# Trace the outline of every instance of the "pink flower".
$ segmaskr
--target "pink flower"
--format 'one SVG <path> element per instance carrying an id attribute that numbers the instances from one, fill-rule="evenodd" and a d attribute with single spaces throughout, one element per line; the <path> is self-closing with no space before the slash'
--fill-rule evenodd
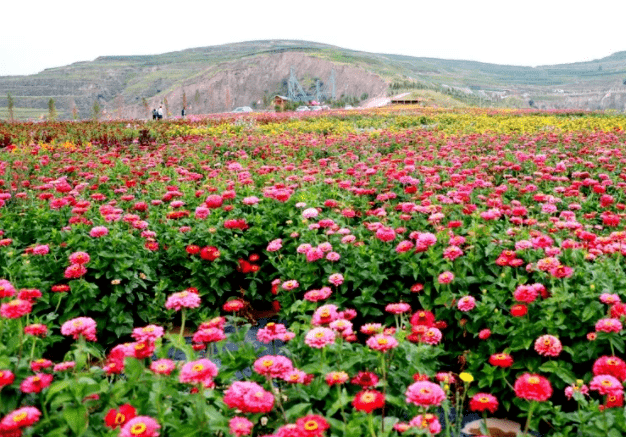
<path id="1" fill-rule="evenodd" d="M 4 279 L 0 279 L 0 299 L 2 298 L 9 297 L 13 297 L 16 292 L 16 290 L 10 282 Z"/>
<path id="2" fill-rule="evenodd" d="M 64 273 L 64 277 L 68 279 L 74 279 L 79 278 L 86 274 L 87 272 L 87 268 L 80 264 L 72 264 L 68 267 L 67 267 Z"/>
<path id="3" fill-rule="evenodd" d="M 159 437 L 159 432 L 157 431 L 161 428 L 157 421 L 150 417 L 146 416 L 137 416 L 125 423 L 120 432 L 119 437 Z"/>
<path id="4" fill-rule="evenodd" d="M 404 253 L 412 249 L 414 245 L 411 241 L 407 240 L 403 240 L 396 246 L 395 251 L 398 253 Z"/>
<path id="5" fill-rule="evenodd" d="M 519 285 L 516 289 L 513 294 L 514 299 L 519 302 L 523 302 L 528 303 L 534 302 L 537 298 L 540 292 L 536 288 L 529 285 Z"/>
<path id="6" fill-rule="evenodd" d="M 70 264 L 76 264 L 83 265 L 89 263 L 90 259 L 90 257 L 88 253 L 84 252 L 73 252 L 69 257 Z"/>
<path id="7" fill-rule="evenodd" d="M 618 395 L 623 393 L 623 387 L 619 380 L 613 376 L 609 375 L 596 375 L 591 381 L 589 386 L 591 390 L 597 391 L 602 395 Z"/>
<path id="8" fill-rule="evenodd" d="M 333 285 L 338 286 L 344 283 L 344 278 L 342 274 L 338 273 L 334 273 L 329 276 L 328 281 Z"/>
<path id="9" fill-rule="evenodd" d="M 303 209 L 302 214 L 303 218 L 307 219 L 312 218 L 314 218 L 318 216 L 318 212 L 316 208 L 308 208 L 304 210 Z"/>
<path id="10" fill-rule="evenodd" d="M 323 327 L 319 327 L 311 330 L 306 334 L 305 342 L 309 347 L 321 349 L 327 345 L 335 342 L 335 333 L 331 329 Z"/>
<path id="11" fill-rule="evenodd" d="M 201 300 L 198 294 L 189 292 L 185 290 L 185 291 L 174 293 L 168 297 L 165 305 L 166 309 L 174 309 L 175 311 L 179 311 L 183 308 L 196 308 L 200 306 Z"/>
<path id="12" fill-rule="evenodd" d="M 15 299 L 5 303 L 0 304 L 0 316 L 9 319 L 16 319 L 28 314 L 32 311 L 32 303 L 26 300 L 19 299 Z"/>
<path id="13" fill-rule="evenodd" d="M 564 392 L 565 396 L 569 399 L 573 399 L 572 398 L 576 392 L 580 392 L 583 395 L 588 395 L 589 389 L 588 385 L 583 384 L 580 386 L 573 384 L 565 388 Z"/>
<path id="14" fill-rule="evenodd" d="M 86 317 L 79 317 L 66 321 L 61 327 L 61 333 L 66 336 L 72 336 L 76 340 L 82 335 L 87 341 L 97 341 L 96 336 L 96 322 L 92 318 Z"/>
<path id="15" fill-rule="evenodd" d="M 332 288 L 324 286 L 320 290 L 315 289 L 307 291 L 304 295 L 304 299 L 312 302 L 316 302 L 327 299 L 332 293 Z"/>
<path id="16" fill-rule="evenodd" d="M 280 250 L 282 247 L 282 239 L 275 239 L 270 242 L 267 247 L 266 250 L 270 252 L 274 252 Z"/>
<path id="17" fill-rule="evenodd" d="M 211 381 L 218 373 L 218 368 L 213 362 L 207 359 L 201 359 L 189 362 L 183 365 L 180 374 L 179 379 L 181 383 L 204 384 Z"/>
<path id="18" fill-rule="evenodd" d="M 428 430 L 428 435 L 434 435 L 439 433 L 442 429 L 441 425 L 438 418 L 434 415 L 430 413 L 419 415 L 414 418 L 409 422 L 409 426 L 419 429 Z"/>
<path id="19" fill-rule="evenodd" d="M 283 283 L 282 284 L 282 288 L 289 291 L 299 287 L 299 282 L 295 280 L 289 280 Z"/>
<path id="20" fill-rule="evenodd" d="M 453 281 L 455 275 L 451 272 L 447 271 L 439 275 L 438 280 L 439 284 L 448 284 Z"/>
<path id="21" fill-rule="evenodd" d="M 194 334 L 192 339 L 194 343 L 212 343 L 221 341 L 226 339 L 225 333 L 222 329 L 215 327 L 200 327 Z"/>
<path id="22" fill-rule="evenodd" d="M 541 355 L 555 357 L 559 355 L 562 350 L 562 346 L 560 341 L 558 338 L 551 335 L 543 335 L 538 338 L 535 342 L 534 347 L 537 352 Z"/>
<path id="23" fill-rule="evenodd" d="M 154 373 L 166 375 L 170 375 L 172 371 L 176 368 L 176 364 L 173 360 L 167 359 L 162 359 L 154 361 L 150 364 L 150 368 Z"/>
<path id="24" fill-rule="evenodd" d="M 36 373 L 38 374 L 28 377 L 21 382 L 20 386 L 20 390 L 24 393 L 38 393 L 51 384 L 53 377 L 51 374 Z"/>
<path id="25" fill-rule="evenodd" d="M 428 381 L 418 381 L 408 387 L 406 393 L 406 402 L 423 407 L 427 407 L 435 405 L 438 406 L 445 400 L 445 394 L 441 387 L 438 385 Z"/>
<path id="26" fill-rule="evenodd" d="M 386 311 L 392 314 L 402 314 L 410 311 L 411 309 L 410 305 L 406 303 L 401 302 L 399 303 L 395 303 L 389 304 L 385 307 L 385 311 Z"/>
<path id="27" fill-rule="evenodd" d="M 32 253 L 36 255 L 44 255 L 48 254 L 50 250 L 48 245 L 38 245 L 34 247 Z"/>
<path id="28" fill-rule="evenodd" d="M 271 393 L 266 391 L 259 385 L 253 382 L 241 381 L 234 381 L 224 394 L 223 401 L 230 408 L 234 408 L 240 410 L 245 413 L 267 413 L 272 410 L 274 402 L 274 397 Z"/>
<path id="29" fill-rule="evenodd" d="M 66 362 L 62 362 L 55 365 L 54 364 L 53 371 L 55 372 L 59 372 L 69 370 L 75 368 L 75 362 L 73 361 L 68 361 Z"/>
<path id="30" fill-rule="evenodd" d="M 337 310 L 337 306 L 333 304 L 326 304 L 328 305 L 323 305 L 316 309 L 312 317 L 311 324 L 317 326 L 330 323 L 340 318 Z"/>
<path id="31" fill-rule="evenodd" d="M 13 411 L 6 415 L 0 422 L 0 431 L 8 433 L 7 436 L 22 436 L 21 429 L 30 426 L 39 421 L 41 413 L 38 409 L 34 407 L 26 406 Z M 11 434 L 12 430 L 16 433 Z"/>
<path id="32" fill-rule="evenodd" d="M 92 228 L 90 232 L 90 236 L 96 238 L 104 236 L 108 234 L 109 232 L 107 228 L 103 226 L 97 226 Z"/>
<path id="33" fill-rule="evenodd" d="M 272 322 L 269 322 L 265 327 L 258 330 L 257 333 L 257 339 L 262 343 L 268 344 L 276 340 L 282 340 L 285 334 L 288 332 L 284 324 L 280 324 Z"/>
<path id="34" fill-rule="evenodd" d="M 250 435 L 254 424 L 251 421 L 244 417 L 237 416 L 229 420 L 229 432 L 234 435 L 238 437 L 245 435 Z"/>
<path id="35" fill-rule="evenodd" d="M 149 325 L 142 328 L 135 328 L 131 335 L 136 341 L 149 341 L 153 342 L 164 335 L 164 328 L 156 325 Z"/>
<path id="36" fill-rule="evenodd" d="M 622 326 L 621 322 L 617 319 L 611 318 L 607 318 L 601 319 L 596 323 L 595 328 L 596 332 L 604 332 L 609 333 L 613 332 L 617 333 L 622 330 Z"/>
<path id="37" fill-rule="evenodd" d="M 479 337 L 481 340 L 485 340 L 489 338 L 491 335 L 491 330 L 489 329 L 484 329 L 479 332 Z"/>
<path id="38" fill-rule="evenodd" d="M 246 205 L 253 205 L 258 204 L 260 199 L 258 197 L 254 196 L 249 196 L 251 197 L 246 197 L 241 201 Z"/>
<path id="39" fill-rule="evenodd" d="M 372 336 L 367 340 L 366 344 L 369 348 L 383 352 L 385 352 L 398 346 L 398 341 L 394 337 L 382 334 L 378 334 L 373 336 Z"/>
<path id="40" fill-rule="evenodd" d="M 270 355 L 266 355 L 256 360 L 253 365 L 254 371 L 261 375 L 272 378 L 282 378 L 289 372 L 293 370 L 293 365 L 290 359 L 279 355 L 274 356 Z"/>
<path id="41" fill-rule="evenodd" d="M 427 344 L 434 345 L 438 345 L 442 338 L 442 334 L 441 332 L 438 328 L 434 327 L 430 327 L 424 333 L 421 337 L 421 341 Z"/>
<path id="42" fill-rule="evenodd" d="M 475 308 L 476 304 L 475 299 L 471 296 L 463 296 L 459 301 L 457 305 L 457 308 L 461 311 L 466 312 L 470 311 Z"/>
<path id="43" fill-rule="evenodd" d="M 376 232 L 376 238 L 384 242 L 388 242 L 393 241 L 396 237 L 395 231 L 391 228 L 385 227 L 380 227 Z"/>

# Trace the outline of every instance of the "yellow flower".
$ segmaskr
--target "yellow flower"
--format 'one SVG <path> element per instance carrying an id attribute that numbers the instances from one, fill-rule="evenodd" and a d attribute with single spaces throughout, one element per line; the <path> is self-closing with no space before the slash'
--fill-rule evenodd
<path id="1" fill-rule="evenodd" d="M 459 374 L 459 378 L 463 381 L 467 383 L 470 383 L 474 381 L 474 377 L 469 373 L 465 372 L 463 372 Z"/>

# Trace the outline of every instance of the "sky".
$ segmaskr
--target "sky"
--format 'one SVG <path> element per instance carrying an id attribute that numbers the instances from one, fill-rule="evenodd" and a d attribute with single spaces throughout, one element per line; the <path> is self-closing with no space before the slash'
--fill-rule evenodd
<path id="1" fill-rule="evenodd" d="M 361 51 L 447 59 L 460 59 L 500 64 L 534 66 L 595 60 L 626 49 L 626 2 L 622 0 L 569 1 L 555 0 L 403 0 L 368 1 L 338 0 L 285 1 L 281 0 L 249 1 L 182 0 L 174 1 L 112 0 L 93 2 L 70 0 L 35 0 L 15 1 L 9 0 L 1 7 L 3 19 L 0 28 L 0 76 L 34 74 L 45 69 L 93 59 L 106 55 L 147 55 L 236 42 L 272 39 L 289 39 L 313 41 Z"/>

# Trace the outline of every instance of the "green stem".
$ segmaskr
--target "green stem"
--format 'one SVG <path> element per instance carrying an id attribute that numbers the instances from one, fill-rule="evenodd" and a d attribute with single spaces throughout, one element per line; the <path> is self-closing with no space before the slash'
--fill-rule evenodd
<path id="1" fill-rule="evenodd" d="M 19 346 L 18 355 L 15 370 L 16 370 L 16 374 L 19 367 L 19 366 L 21 358 L 23 346 L 23 331 L 21 318 L 17 319 L 18 326 Z"/>
<path id="2" fill-rule="evenodd" d="M 55 310 L 55 314 L 57 314 L 62 300 L 63 298 L 63 294 L 65 293 L 58 293 L 59 295 L 58 301 Z"/>
<path id="3" fill-rule="evenodd" d="M 28 361 L 32 362 L 33 360 L 35 350 L 35 346 L 37 341 L 37 339 L 34 335 L 33 337 L 33 342 L 30 354 L 30 360 Z"/>
<path id="4" fill-rule="evenodd" d="M 386 376 L 386 371 L 385 352 L 381 352 L 381 368 L 382 372 L 383 388 L 383 397 L 386 398 L 387 381 Z M 384 428 L 385 408 L 383 404 L 382 412 L 381 429 L 381 433 L 384 434 Z"/>
<path id="5" fill-rule="evenodd" d="M 347 424 L 345 416 L 343 403 L 340 403 L 340 409 L 341 415 L 343 422 L 343 433 L 345 436 L 346 432 L 346 428 Z M 338 400 L 341 399 L 342 391 L 341 385 L 337 384 L 336 387 L 337 387 L 338 395 Z"/>
<path id="6" fill-rule="evenodd" d="M 374 429 L 373 413 L 368 413 L 369 422 L 369 426 L 372 437 L 376 437 L 375 428 Z"/>
<path id="7" fill-rule="evenodd" d="M 531 404 L 529 410 L 527 419 L 524 430 L 523 436 L 527 436 L 530 425 L 533 412 L 534 409 L 536 405 L 536 402 L 532 401 L 531 400 Z"/>
<path id="8" fill-rule="evenodd" d="M 490 431 L 487 424 L 487 412 L 485 409 L 483 412 L 483 421 L 485 430 L 484 431 L 484 432 L 488 433 L 484 435 L 490 436 Z"/>
<path id="9" fill-rule="evenodd" d="M 443 405 L 444 405 L 444 420 L 446 428 L 446 435 L 447 437 L 451 437 L 452 435 L 452 430 L 451 428 L 449 415 L 450 413 L 449 409 L 445 407 L 449 404 L 449 402 L 446 398 L 446 400 Z"/>
<path id="10" fill-rule="evenodd" d="M 185 309 L 182 309 L 181 312 L 181 327 L 180 331 L 179 336 L 181 340 L 181 343 L 184 343 L 184 331 L 186 319 L 186 314 Z"/>

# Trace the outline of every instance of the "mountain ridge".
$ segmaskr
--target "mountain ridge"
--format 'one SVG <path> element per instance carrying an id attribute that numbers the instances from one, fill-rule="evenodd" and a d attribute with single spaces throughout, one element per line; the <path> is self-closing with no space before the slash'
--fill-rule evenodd
<path id="1" fill-rule="evenodd" d="M 179 113 L 184 92 L 189 106 L 197 113 L 230 111 L 234 106 L 256 106 L 264 109 L 273 94 L 286 93 L 286 82 L 289 76 L 288 62 L 294 63 L 299 80 L 312 90 L 317 79 L 325 81 L 332 69 L 342 69 L 342 76 L 337 78 L 338 97 L 357 99 L 363 96 L 376 97 L 399 91 L 402 87 L 454 90 L 469 103 L 480 100 L 483 104 L 502 106 L 592 109 L 626 109 L 626 90 L 622 89 L 626 78 L 626 50 L 599 59 L 534 67 L 487 63 L 478 61 L 445 59 L 359 51 L 322 43 L 300 40 L 259 40 L 193 48 L 151 55 L 102 55 L 91 61 L 81 61 L 64 66 L 48 68 L 36 74 L 20 76 L 0 76 L 0 96 L 11 93 L 19 116 L 26 118 L 37 112 L 46 113 L 49 98 L 54 98 L 61 118 L 70 118 L 72 113 L 81 118 L 89 117 L 95 101 L 108 113 L 123 117 L 146 118 L 153 106 L 166 102 L 172 104 L 172 113 Z M 7 99 L 0 99 L 0 119 L 7 116 Z"/>

